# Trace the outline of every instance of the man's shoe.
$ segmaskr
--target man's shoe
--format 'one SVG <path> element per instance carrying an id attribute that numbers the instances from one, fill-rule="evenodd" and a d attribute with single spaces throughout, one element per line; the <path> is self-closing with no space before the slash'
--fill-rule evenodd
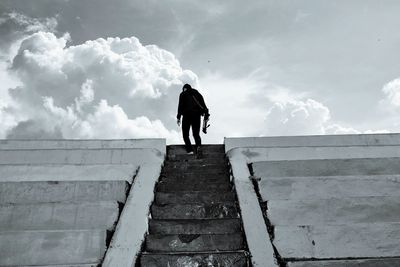
<path id="1" fill-rule="evenodd" d="M 192 150 L 191 152 L 187 152 L 187 155 L 193 155 L 194 153 Z"/>

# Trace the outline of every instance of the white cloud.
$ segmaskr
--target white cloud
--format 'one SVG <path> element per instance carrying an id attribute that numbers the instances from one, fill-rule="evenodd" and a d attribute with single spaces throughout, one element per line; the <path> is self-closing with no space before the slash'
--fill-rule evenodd
<path id="1" fill-rule="evenodd" d="M 389 105 L 389 108 L 399 108 L 400 106 L 400 77 L 389 82 L 383 86 L 382 91 L 383 92 L 385 97 L 384 98 L 381 102 L 382 105 L 386 107 Z"/>
<path id="2" fill-rule="evenodd" d="M 321 103 L 313 99 L 304 99 L 298 96 L 290 95 L 287 90 L 284 98 L 280 101 L 274 101 L 271 107 L 267 111 L 264 123 L 264 127 L 262 135 L 310 135 L 333 134 L 360 134 L 362 131 L 349 127 L 344 126 L 340 123 L 335 122 L 331 117 L 331 113 L 328 107 Z M 369 130 L 364 133 L 381 132 L 389 132 L 386 130 L 377 130 L 375 131 Z"/>
<path id="3" fill-rule="evenodd" d="M 2 124 L 0 135 L 4 138 L 7 132 L 10 138 L 50 137 L 77 138 L 128 138 L 165 137 L 170 142 L 180 142 L 175 122 L 177 100 L 183 83 L 198 84 L 198 78 L 192 71 L 183 69 L 173 54 L 154 45 L 143 46 L 137 38 L 113 38 L 90 40 L 77 46 L 67 46 L 69 35 L 58 37 L 52 32 L 39 31 L 28 36 L 19 45 L 17 54 L 13 59 L 11 67 L 12 73 L 18 77 L 21 85 L 9 91 L 12 99 L 3 106 L 0 115 L 10 117 L 14 123 Z"/>
<path id="4" fill-rule="evenodd" d="M 327 124 L 330 119 L 330 112 L 328 108 L 322 104 L 312 99 L 300 100 L 291 99 L 291 100 L 284 102 L 276 102 L 268 109 L 265 120 L 265 134 L 270 135 L 296 135 L 319 134 L 324 134 L 325 132 L 324 126 Z"/>

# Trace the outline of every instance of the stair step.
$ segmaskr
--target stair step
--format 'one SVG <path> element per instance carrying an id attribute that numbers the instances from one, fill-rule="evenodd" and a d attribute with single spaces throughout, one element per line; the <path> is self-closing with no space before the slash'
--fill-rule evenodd
<path id="1" fill-rule="evenodd" d="M 141 266 L 152 267 L 168 266 L 169 267 L 196 266 L 208 266 L 231 267 L 247 267 L 249 263 L 246 255 L 244 251 L 239 252 L 227 252 L 189 253 L 164 253 L 166 254 L 158 253 L 148 253 L 142 254 L 140 260 Z"/>
<path id="2" fill-rule="evenodd" d="M 235 201 L 235 196 L 234 192 L 227 192 L 221 193 L 217 192 L 199 191 L 183 191 L 178 194 L 174 193 L 156 192 L 155 197 L 155 203 L 159 205 L 184 203 L 188 204 L 193 203 L 191 204 L 198 203 L 206 203 L 211 204 L 216 203 L 231 202 Z"/>
<path id="3" fill-rule="evenodd" d="M 219 158 L 200 158 L 192 157 L 194 158 L 189 158 L 184 160 L 168 159 L 166 162 L 166 164 L 221 164 L 226 165 L 228 162 L 227 158 L 223 157 Z"/>
<path id="4" fill-rule="evenodd" d="M 225 149 L 224 145 L 202 145 L 200 149 L 204 152 L 212 153 L 210 152 L 217 153 L 215 152 L 221 153 L 225 153 Z M 167 149 L 168 154 L 186 154 L 186 150 L 184 145 L 175 145 L 173 146 L 168 146 Z"/>
<path id="5" fill-rule="evenodd" d="M 221 175 L 219 176 L 197 177 L 162 177 L 160 181 L 160 182 L 169 183 L 230 183 L 230 177 L 226 175 Z"/>
<path id="6" fill-rule="evenodd" d="M 146 251 L 151 252 L 197 252 L 214 250 L 219 251 L 226 251 L 239 250 L 244 248 L 244 244 L 242 235 L 237 233 L 232 234 L 189 234 L 167 235 L 151 235 L 151 234 L 146 237 Z"/>
<path id="7" fill-rule="evenodd" d="M 230 175 L 227 173 L 218 174 L 200 173 L 181 173 L 175 172 L 177 173 L 168 173 L 170 174 L 163 173 L 162 172 L 160 176 L 161 180 L 165 178 L 175 179 L 200 180 L 206 180 L 219 179 L 223 180 L 225 179 L 229 179 Z"/>
<path id="8" fill-rule="evenodd" d="M 174 165 L 170 164 L 166 164 L 163 169 L 163 172 L 194 172 L 203 171 L 210 172 L 221 171 L 225 171 L 229 168 L 225 165 L 209 164 L 194 164 L 188 163 L 190 164 Z"/>
<path id="9" fill-rule="evenodd" d="M 153 204 L 151 208 L 152 218 L 157 219 L 206 219 L 229 218 L 238 218 L 239 216 L 237 209 L 235 205 L 231 203 L 217 203 L 215 204 L 169 204 L 162 206 L 154 205 Z"/>
<path id="10" fill-rule="evenodd" d="M 167 177 L 173 177 L 192 176 L 206 176 L 225 175 L 229 175 L 229 170 L 227 169 L 223 169 L 219 170 L 215 169 L 216 170 L 189 170 L 185 171 L 167 170 L 162 170 L 161 175 Z"/>
<path id="11" fill-rule="evenodd" d="M 204 159 L 225 159 L 225 154 L 223 153 L 209 153 L 203 152 L 202 156 L 198 157 L 194 154 L 190 155 L 184 154 L 168 154 L 168 162 L 170 159 L 175 160 L 185 160 Z"/>
<path id="12" fill-rule="evenodd" d="M 240 219 L 234 218 L 236 219 L 216 219 L 194 220 L 158 220 L 150 219 L 149 224 L 149 233 L 152 234 L 211 234 L 221 234 L 236 233 L 241 231 Z"/>
<path id="13" fill-rule="evenodd" d="M 157 186 L 157 191 L 160 192 L 166 192 L 187 191 L 203 191 L 224 192 L 231 191 L 231 185 L 228 183 L 219 183 L 221 182 L 215 183 L 200 182 L 192 183 L 171 183 L 173 182 L 166 183 L 160 182 Z"/>

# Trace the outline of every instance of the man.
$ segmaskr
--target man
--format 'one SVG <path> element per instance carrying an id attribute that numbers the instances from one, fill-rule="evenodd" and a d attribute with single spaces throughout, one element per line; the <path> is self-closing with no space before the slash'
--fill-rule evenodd
<path id="1" fill-rule="evenodd" d="M 179 127 L 181 123 L 181 116 L 183 116 L 182 123 L 182 132 L 186 150 L 188 154 L 193 154 L 193 148 L 189 136 L 189 132 L 191 126 L 192 132 L 196 144 L 195 149 L 197 153 L 201 145 L 200 131 L 201 121 L 201 116 L 209 117 L 208 109 L 201 94 L 197 90 L 192 88 L 190 84 L 185 84 L 180 95 L 179 100 L 178 108 L 177 121 Z"/>

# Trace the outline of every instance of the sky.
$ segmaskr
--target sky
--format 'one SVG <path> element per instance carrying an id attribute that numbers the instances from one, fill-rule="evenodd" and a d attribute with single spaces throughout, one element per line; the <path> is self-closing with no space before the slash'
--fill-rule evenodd
<path id="1" fill-rule="evenodd" d="M 158 137 L 167 138 L 168 143 L 182 143 L 180 128 L 176 124 L 178 98 L 183 84 L 189 83 L 203 94 L 211 114 L 208 135 L 202 135 L 203 143 L 222 143 L 224 137 L 245 136 L 308 135 L 400 132 L 400 86 L 400 2 L 396 0 L 373 0 L 332 1 L 307 0 L 226 1 L 167 0 L 163 1 L 93 0 L 0 0 L 0 138 L 139 138 Z"/>

